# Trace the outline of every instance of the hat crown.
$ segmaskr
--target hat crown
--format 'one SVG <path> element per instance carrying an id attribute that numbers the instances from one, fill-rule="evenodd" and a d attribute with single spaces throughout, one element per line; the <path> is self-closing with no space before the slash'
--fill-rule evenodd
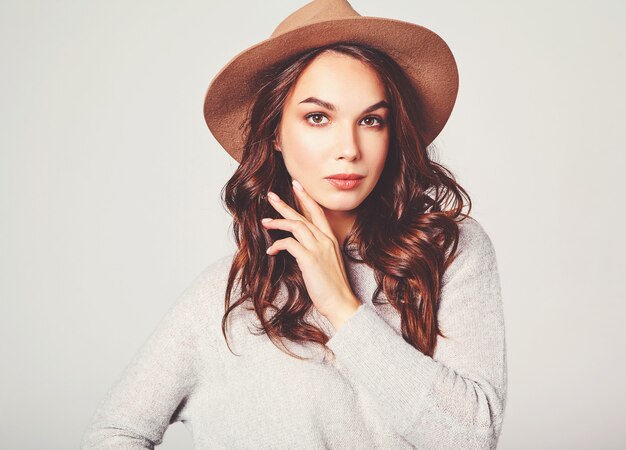
<path id="1" fill-rule="evenodd" d="M 275 29 L 271 36 L 272 38 L 303 26 L 319 22 L 361 16 L 352 7 L 348 1 L 344 0 L 315 0 L 308 3 L 285 18 Z"/>

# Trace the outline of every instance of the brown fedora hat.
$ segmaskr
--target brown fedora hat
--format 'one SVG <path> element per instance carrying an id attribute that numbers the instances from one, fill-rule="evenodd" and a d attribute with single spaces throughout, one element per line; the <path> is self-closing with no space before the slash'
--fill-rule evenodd
<path id="1" fill-rule="evenodd" d="M 212 80 L 206 92 L 204 103 L 204 116 L 209 129 L 220 144 L 236 161 L 241 162 L 244 143 L 242 125 L 258 87 L 255 82 L 259 73 L 269 66 L 304 51 L 337 42 L 361 43 L 385 52 L 394 59 L 409 75 L 422 101 L 425 144 L 429 145 L 442 130 L 452 111 L 458 93 L 458 72 L 455 60 L 448 46 L 441 37 L 427 28 L 408 22 L 384 18 L 364 16 L 359 15 L 346 0 L 314 0 L 292 13 L 279 24 L 269 38 L 244 50 L 232 58 Z"/>

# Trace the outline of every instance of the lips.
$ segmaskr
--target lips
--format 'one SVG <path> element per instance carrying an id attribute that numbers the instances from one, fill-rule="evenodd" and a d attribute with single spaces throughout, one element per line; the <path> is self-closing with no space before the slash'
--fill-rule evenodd
<path id="1" fill-rule="evenodd" d="M 347 190 L 352 189 L 361 184 L 363 177 L 359 177 L 352 179 L 344 179 L 334 178 L 328 177 L 327 179 L 330 184 L 339 189 L 343 190 Z"/>
<path id="2" fill-rule="evenodd" d="M 346 180 L 353 180 L 360 179 L 364 178 L 364 176 L 357 174 L 335 174 L 327 177 L 325 177 L 329 179 Z"/>

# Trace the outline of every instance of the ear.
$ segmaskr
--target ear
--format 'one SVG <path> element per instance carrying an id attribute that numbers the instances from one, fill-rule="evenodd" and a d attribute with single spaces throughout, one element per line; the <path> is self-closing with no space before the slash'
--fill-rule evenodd
<path id="1" fill-rule="evenodd" d="M 272 142 L 272 144 L 275 150 L 281 152 L 282 152 L 282 147 L 280 143 L 280 138 L 278 135 Z"/>

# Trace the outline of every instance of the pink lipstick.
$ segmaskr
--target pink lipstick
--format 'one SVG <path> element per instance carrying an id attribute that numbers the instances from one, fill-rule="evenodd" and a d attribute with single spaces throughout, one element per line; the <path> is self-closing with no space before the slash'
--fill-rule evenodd
<path id="1" fill-rule="evenodd" d="M 359 185 L 364 177 L 358 174 L 347 174 L 335 174 L 325 178 L 331 183 L 331 184 L 339 189 L 345 190 L 354 188 Z"/>

